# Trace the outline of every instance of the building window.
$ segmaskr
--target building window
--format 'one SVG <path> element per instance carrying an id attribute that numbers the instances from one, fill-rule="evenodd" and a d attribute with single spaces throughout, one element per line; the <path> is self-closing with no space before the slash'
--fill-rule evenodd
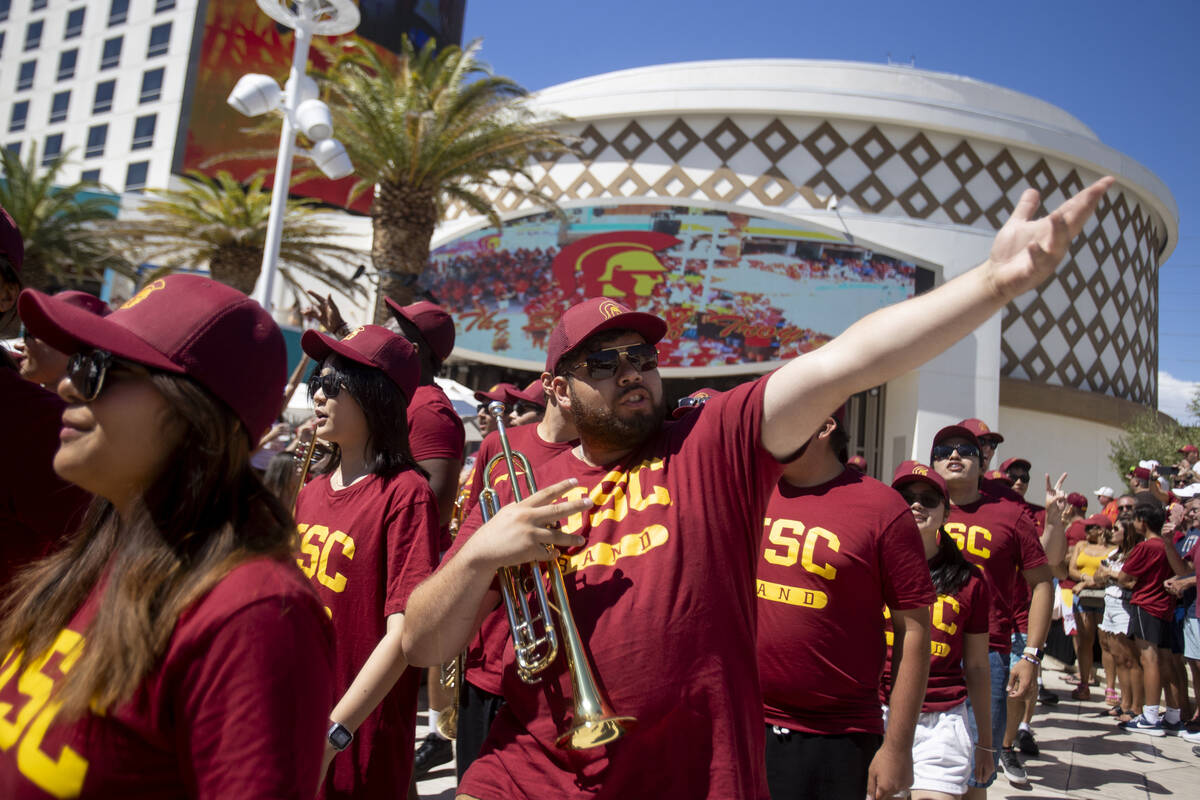
<path id="1" fill-rule="evenodd" d="M 96 114 L 108 112 L 112 109 L 113 99 L 115 92 L 115 80 L 109 80 L 97 84 L 95 94 L 92 113 Z"/>
<path id="2" fill-rule="evenodd" d="M 41 161 L 42 166 L 48 166 L 61 154 L 62 150 L 63 134 L 59 133 L 47 136 L 46 138 Z"/>
<path id="3" fill-rule="evenodd" d="M 5 31 L 0 30 L 0 55 L 2 55 L 5 38 Z"/>
<path id="4" fill-rule="evenodd" d="M 57 80 L 60 81 L 68 80 L 74 77 L 77 63 L 78 49 L 74 49 L 60 52 L 57 75 Z"/>
<path id="5" fill-rule="evenodd" d="M 28 99 L 14 103 L 12 106 L 9 127 L 9 132 L 18 132 L 25 129 L 28 115 L 29 105 Z"/>
<path id="6" fill-rule="evenodd" d="M 86 7 L 74 8 L 68 12 L 64 35 L 64 39 L 68 39 L 75 38 L 81 35 L 85 17 Z"/>
<path id="7" fill-rule="evenodd" d="M 108 26 L 111 27 L 123 23 L 127 21 L 129 5 L 129 0 L 112 0 L 108 18 Z"/>
<path id="8" fill-rule="evenodd" d="M 91 170 L 86 170 L 81 173 L 80 180 L 83 183 L 99 184 L 100 180 L 100 175 L 101 173 L 99 169 L 89 169 Z"/>
<path id="9" fill-rule="evenodd" d="M 17 91 L 27 90 L 32 87 L 34 80 L 36 68 L 36 61 L 31 60 L 21 64 L 19 68 L 19 73 L 16 87 Z"/>
<path id="10" fill-rule="evenodd" d="M 11 0 L 0 0 L 0 22 L 8 20 L 11 4 Z"/>
<path id="11" fill-rule="evenodd" d="M 67 119 L 70 97 L 70 90 L 56 93 L 52 99 L 52 105 L 49 118 L 49 123 L 53 124 L 62 122 Z"/>
<path id="12" fill-rule="evenodd" d="M 103 70 L 117 67 L 119 65 L 122 47 L 122 37 L 115 37 L 104 42 L 102 56 L 99 69 Z"/>
<path id="13" fill-rule="evenodd" d="M 125 183 L 125 191 L 139 191 L 145 187 L 148 174 L 149 161 L 130 163 L 127 168 L 127 173 Z"/>
<path id="14" fill-rule="evenodd" d="M 135 150 L 147 148 L 153 146 L 153 140 L 156 124 L 156 115 L 148 115 L 136 118 L 131 149 Z"/>
<path id="15" fill-rule="evenodd" d="M 156 0 L 155 7 L 155 13 L 161 12 L 175 8 L 176 4 L 175 0 Z"/>
<path id="16" fill-rule="evenodd" d="M 36 11 L 46 8 L 48 4 L 48 0 L 33 0 L 31 10 Z"/>
<path id="17" fill-rule="evenodd" d="M 22 146 L 22 142 L 18 141 L 8 143 L 5 147 L 7 151 L 18 157 L 20 156 Z"/>
<path id="18" fill-rule="evenodd" d="M 40 44 L 45 21 L 37 20 L 28 23 L 26 29 L 24 48 L 25 51 L 36 49 Z"/>
<path id="19" fill-rule="evenodd" d="M 157 68 L 144 73 L 140 92 L 139 103 L 145 103 L 155 101 L 160 99 L 164 76 L 164 68 Z"/>
<path id="20" fill-rule="evenodd" d="M 99 124 L 89 128 L 85 152 L 85 158 L 95 158 L 103 156 L 107 134 L 107 124 Z"/>
<path id="21" fill-rule="evenodd" d="M 168 22 L 157 26 L 151 29 L 149 42 L 147 53 L 147 58 L 164 55 L 168 52 L 171 32 L 171 23 Z"/>

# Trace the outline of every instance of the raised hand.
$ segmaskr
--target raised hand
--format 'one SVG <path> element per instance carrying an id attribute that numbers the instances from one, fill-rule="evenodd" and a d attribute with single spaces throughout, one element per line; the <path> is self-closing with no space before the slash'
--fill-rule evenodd
<path id="1" fill-rule="evenodd" d="M 1055 484 L 1051 485 L 1050 474 L 1045 474 L 1046 486 L 1046 497 L 1044 505 L 1047 510 L 1047 518 L 1064 521 L 1070 507 L 1067 501 L 1068 493 L 1063 491 L 1063 486 L 1068 476 L 1067 473 L 1063 473 Z M 1051 510 L 1057 515 L 1051 517 Z"/>
<path id="2" fill-rule="evenodd" d="M 988 259 L 989 279 L 996 293 L 1008 300 L 1038 286 L 1050 275 L 1066 253 L 1071 242 L 1091 216 L 1104 193 L 1114 182 L 1113 177 L 1104 177 L 1075 195 L 1045 217 L 1033 219 L 1040 202 L 1040 194 L 1034 189 L 1025 190 L 1010 217 L 995 237 Z"/>
<path id="3" fill-rule="evenodd" d="M 309 295 L 315 303 L 315 307 L 302 310 L 302 316 L 308 319 L 312 319 L 318 322 L 324 330 L 335 336 L 341 336 L 346 325 L 331 295 L 323 296 L 313 290 L 307 290 Z"/>

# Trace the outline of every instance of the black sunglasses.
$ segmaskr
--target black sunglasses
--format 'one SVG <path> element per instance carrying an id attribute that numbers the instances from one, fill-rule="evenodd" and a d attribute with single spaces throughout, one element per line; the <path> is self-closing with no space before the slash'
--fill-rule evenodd
<path id="1" fill-rule="evenodd" d="M 84 402 L 93 402 L 102 390 L 107 373 L 114 363 L 114 358 L 110 352 L 98 349 L 74 353 L 70 356 L 67 366 L 67 376 Z"/>
<path id="2" fill-rule="evenodd" d="M 698 408 L 704 406 L 709 398 L 707 396 L 703 397 L 693 397 L 689 396 L 680 399 L 677 404 L 677 408 Z"/>
<path id="3" fill-rule="evenodd" d="M 308 384 L 309 394 L 310 398 L 314 397 L 319 388 L 322 392 L 327 399 L 335 398 L 339 393 L 343 384 L 343 379 L 335 373 L 327 373 L 325 374 L 315 374 L 310 377 Z"/>
<path id="4" fill-rule="evenodd" d="M 525 403 L 519 402 L 512 408 L 511 413 L 515 415 L 520 416 L 530 413 L 537 413 L 543 411 L 542 407 L 532 403 Z"/>
<path id="5" fill-rule="evenodd" d="M 956 450 L 961 458 L 972 458 L 980 456 L 980 450 L 976 445 L 964 442 L 956 445 L 934 445 L 931 449 L 931 457 L 935 461 L 948 459 Z"/>
<path id="6" fill-rule="evenodd" d="M 568 369 L 572 372 L 582 366 L 586 366 L 590 379 L 603 379 L 611 377 L 617 373 L 622 355 L 636 371 L 646 372 L 658 366 L 658 351 L 654 345 L 642 343 L 638 344 L 603 349 L 587 354 L 583 360 Z"/>
<path id="7" fill-rule="evenodd" d="M 932 492 L 917 492 L 900 490 L 900 493 L 906 503 L 911 506 L 913 502 L 917 502 L 925 508 L 932 509 L 944 505 L 944 501 L 942 497 L 936 493 Z"/>
<path id="8" fill-rule="evenodd" d="M 1014 482 L 1030 483 L 1030 473 L 1027 471 L 1014 471 L 1016 470 L 1007 472 L 1008 477 Z"/>

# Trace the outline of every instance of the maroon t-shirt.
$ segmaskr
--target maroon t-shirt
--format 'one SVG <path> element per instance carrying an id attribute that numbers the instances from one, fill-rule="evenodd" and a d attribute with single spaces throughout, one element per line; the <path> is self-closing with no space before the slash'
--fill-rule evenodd
<path id="1" fill-rule="evenodd" d="M 415 460 L 446 459 L 461 462 L 464 456 L 465 440 L 465 430 L 461 419 L 443 390 L 435 384 L 418 386 L 408 407 L 407 416 L 410 446 Z"/>
<path id="2" fill-rule="evenodd" d="M 754 648 L 755 622 L 754 571 L 766 500 L 782 469 L 761 445 L 763 378 L 710 400 L 705 411 L 668 425 L 620 461 L 601 467 L 590 467 L 569 451 L 535 470 L 541 487 L 572 476 L 581 482 L 566 497 L 591 496 L 594 508 L 564 520 L 563 530 L 584 536 L 587 543 L 562 558 L 570 604 L 598 682 L 616 714 L 636 717 L 637 723 L 623 738 L 605 747 L 571 751 L 555 745 L 572 712 L 571 687 L 561 654 L 535 686 L 521 682 L 508 656 L 503 683 L 504 706 L 492 726 L 487 742 L 458 787 L 458 792 L 482 798 L 657 798 L 661 800 L 765 800 L 764 730 Z M 458 538 L 450 558 L 479 525 L 477 509 Z"/>
<path id="3" fill-rule="evenodd" d="M 502 605 L 485 618 L 478 633 L 467 649 L 464 664 L 465 680 L 479 688 L 496 695 L 501 693 L 505 651 L 511 646 L 511 632 L 506 613 Z M 535 468 L 575 446 L 578 440 L 553 443 L 544 441 L 537 432 L 537 423 L 507 429 L 510 449 L 523 454 Z M 469 496 L 464 505 L 463 517 L 467 517 L 478 501 L 479 494 L 484 485 L 486 467 L 494 456 L 502 452 L 498 433 L 493 432 L 484 439 L 476 456 L 476 467 L 472 471 L 472 483 Z M 490 480 L 493 487 L 508 480 L 508 468 L 501 460 L 491 472 Z M 523 496 L 528 496 L 527 484 L 520 483 Z"/>
<path id="4" fill-rule="evenodd" d="M 318 477 L 301 490 L 296 516 L 301 543 L 297 562 L 330 614 L 337 639 L 335 680 L 336 698 L 340 699 L 385 633 L 388 615 L 404 612 L 410 592 L 431 573 L 437 562 L 437 502 L 425 478 L 411 469 L 387 479 L 372 474 L 341 490 L 333 490 L 328 475 Z M 333 760 L 320 797 L 390 798 L 408 784 L 411 775 L 420 669 L 408 668 L 381 703 L 357 729 L 350 747 Z"/>
<path id="5" fill-rule="evenodd" d="M 757 562 L 758 658 L 765 722 L 794 730 L 829 735 L 855 732 L 884 733 L 878 694 L 879 680 L 886 653 L 880 609 L 886 605 L 903 610 L 929 606 L 935 598 L 920 534 L 907 505 L 895 490 L 849 468 L 834 479 L 817 487 L 799 488 L 781 480 L 769 500 Z"/>
<path id="6" fill-rule="evenodd" d="M 1022 634 L 1027 634 L 1028 630 L 1029 612 L 1032 596 L 1030 588 L 1022 573 L 1018 572 L 1014 575 L 1012 600 L 1014 612 L 1013 623 L 1015 630 Z M 1032 514 L 1035 530 L 1040 543 L 1041 535 L 1044 529 L 1046 514 L 1046 509 L 1039 505 L 1022 502 L 1026 509 Z"/>
<path id="7" fill-rule="evenodd" d="M 1163 582 L 1174 575 L 1170 567 L 1165 549 L 1167 544 L 1160 536 L 1140 541 L 1130 552 L 1121 569 L 1125 573 L 1138 579 L 1132 590 L 1130 602 L 1158 618 L 1167 619 L 1174 608 L 1174 599 L 1163 586 Z"/>
<path id="8" fill-rule="evenodd" d="M 67 627 L 62 630 L 47 655 L 28 664 L 17 677 L 11 653 L 0 672 L 0 780 L 0 796 L 8 800 L 41 800 L 52 797 L 131 798 L 311 798 L 317 781 L 333 697 L 333 634 L 321 605 L 291 564 L 257 559 L 237 567 L 179 617 L 163 658 L 132 699 L 101 715 L 89 714 L 73 722 L 57 719 L 58 704 L 46 701 L 54 686 L 75 664 L 103 590 L 94 591 Z"/>
<path id="9" fill-rule="evenodd" d="M 989 622 L 989 649 L 1002 653 L 1009 653 L 1015 616 L 1014 587 L 1017 579 L 1024 581 L 1021 571 L 1047 564 L 1033 517 L 1023 505 L 982 493 L 978 500 L 964 506 L 952 506 L 949 520 L 943 528 L 955 540 L 967 561 L 981 567 L 991 595 Z"/>
<path id="10" fill-rule="evenodd" d="M 58 477 L 51 466 L 58 447 L 62 412 L 66 404 L 57 395 L 21 378 L 15 370 L 0 367 L 0 417 L 9 421 L 5 446 L 8 456 L 0 462 L 0 598 L 6 594 L 7 587 L 16 572 L 28 564 L 49 554 L 65 536 L 76 529 L 91 498 L 90 494 Z"/>
<path id="11" fill-rule="evenodd" d="M 972 567 L 972 575 L 966 584 L 952 595 L 939 594 L 931 610 L 931 656 L 929 676 L 921 713 L 941 712 L 961 704 L 968 698 L 963 663 L 966 634 L 987 634 L 989 625 L 990 593 L 982 574 L 977 567 Z M 885 608 L 887 658 L 880 684 L 880 702 L 887 705 L 891 692 L 893 649 L 893 632 L 889 612 Z"/>

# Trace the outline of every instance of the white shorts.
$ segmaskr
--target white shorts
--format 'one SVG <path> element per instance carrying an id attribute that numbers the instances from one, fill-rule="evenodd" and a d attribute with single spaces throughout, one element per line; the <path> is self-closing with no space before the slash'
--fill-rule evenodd
<path id="1" fill-rule="evenodd" d="M 1187 659 L 1200 661 L 1200 620 L 1194 616 L 1188 616 L 1183 620 L 1184 632 L 1184 654 Z"/>
<path id="2" fill-rule="evenodd" d="M 1099 626 L 1099 630 L 1112 634 L 1127 634 L 1129 629 L 1130 615 L 1129 617 L 1130 605 L 1128 600 L 1115 601 L 1111 598 L 1106 598 L 1104 614 Z"/>
<path id="3" fill-rule="evenodd" d="M 971 773 L 974 744 L 967 717 L 966 703 L 944 711 L 920 714 L 914 731 L 913 748 L 913 790 L 933 791 L 956 795 L 966 794 Z M 884 706 L 884 723 L 886 728 L 888 709 Z"/>

